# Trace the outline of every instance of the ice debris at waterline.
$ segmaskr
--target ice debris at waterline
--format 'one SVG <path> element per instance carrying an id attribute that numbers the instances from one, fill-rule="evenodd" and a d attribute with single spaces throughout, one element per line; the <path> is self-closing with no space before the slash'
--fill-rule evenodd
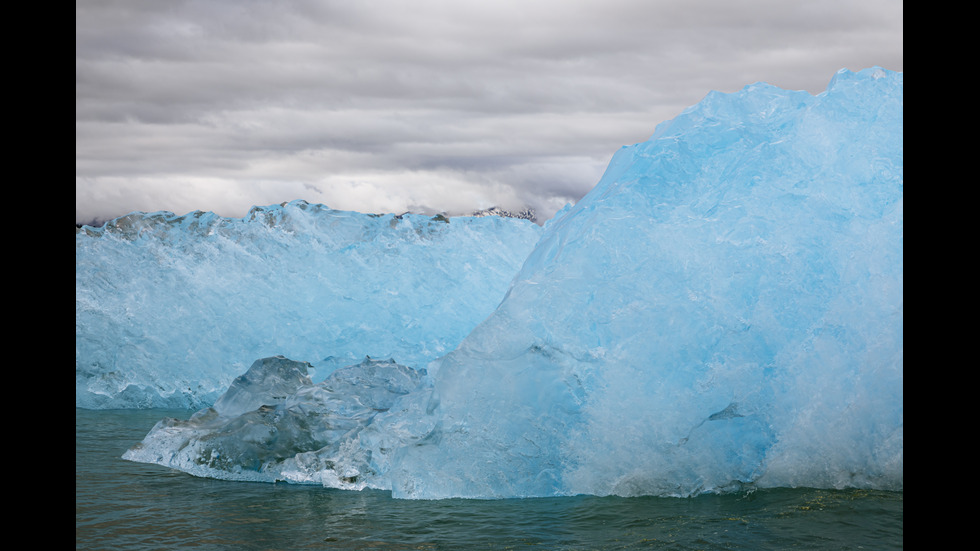
<path id="1" fill-rule="evenodd" d="M 501 218 L 375 215 L 332 210 L 324 206 L 295 201 L 287 204 L 253 208 L 245 218 L 233 219 L 199 211 L 178 217 L 169 212 L 135 213 L 110 221 L 100 228 L 84 227 L 76 230 L 76 408 L 179 407 L 196 409 L 210 405 L 257 358 L 279 354 L 316 362 L 315 381 L 365 356 L 392 357 L 417 368 L 455 348 L 467 333 L 495 309 L 542 230 L 530 221 Z"/>
<path id="2" fill-rule="evenodd" d="M 266 382 L 228 391 L 247 395 L 248 412 L 222 411 L 225 398 L 187 422 L 163 421 L 125 457 L 221 478 L 317 483 L 340 488 L 382 488 L 401 498 L 491 498 L 580 494 L 685 496 L 766 487 L 794 487 L 903 489 L 903 74 L 874 68 L 855 73 L 841 70 L 818 96 L 757 83 L 733 94 L 714 93 L 658 128 L 649 141 L 619 150 L 596 188 L 549 223 L 499 307 L 452 351 L 418 372 L 391 362 L 366 361 L 335 373 L 340 381 L 311 385 L 303 377 L 303 367 L 284 358 L 257 363 L 246 380 L 271 380 L 260 372 L 272 370 L 299 386 L 291 394 L 273 397 Z"/>
<path id="3" fill-rule="evenodd" d="M 358 434 L 381 412 L 388 411 L 398 399 L 420 388 L 424 372 L 387 360 L 366 359 L 359 364 L 335 370 L 322 382 L 314 384 L 308 375 L 309 364 L 278 356 L 257 360 L 245 374 L 237 378 L 226 393 L 210 408 L 203 409 L 186 421 L 166 419 L 157 424 L 145 441 L 129 450 L 123 457 L 130 460 L 171 465 L 196 475 L 239 480 L 271 482 L 284 479 L 305 482 L 313 481 L 336 487 L 360 488 L 358 477 L 371 470 L 364 452 L 353 445 Z"/>

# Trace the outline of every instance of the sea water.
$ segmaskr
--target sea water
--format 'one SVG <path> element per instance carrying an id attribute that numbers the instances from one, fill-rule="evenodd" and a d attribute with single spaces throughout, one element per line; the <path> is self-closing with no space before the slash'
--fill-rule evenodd
<path id="1" fill-rule="evenodd" d="M 125 550 L 175 549 L 258 550 L 323 549 L 443 550 L 460 549 L 691 549 L 901 549 L 903 545 L 903 492 L 855 490 L 778 489 L 688 498 L 635 497 L 631 498 L 582 496 L 551 498 L 487 500 L 395 500 L 385 491 L 343 491 L 312 485 L 248 483 L 199 478 L 164 467 L 121 460 L 121 455 L 163 417 L 188 418 L 193 410 L 97 410 L 76 409 L 76 549 Z"/>

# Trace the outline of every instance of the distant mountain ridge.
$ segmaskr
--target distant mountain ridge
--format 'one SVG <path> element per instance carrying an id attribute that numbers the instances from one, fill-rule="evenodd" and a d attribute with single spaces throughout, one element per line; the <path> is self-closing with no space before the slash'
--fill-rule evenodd
<path id="1" fill-rule="evenodd" d="M 517 212 L 506 211 L 496 206 L 486 209 L 475 211 L 470 215 L 476 217 L 493 216 L 497 216 L 530 220 L 528 221 L 536 222 L 536 214 L 533 208 L 526 207 Z"/>
<path id="2" fill-rule="evenodd" d="M 474 211 L 468 216 L 478 217 L 493 216 L 530 220 L 529 221 L 537 223 L 536 214 L 534 208 L 526 207 L 516 212 L 507 211 L 496 206 L 490 208 Z M 99 227 L 103 226 L 106 222 L 114 219 L 102 220 L 97 218 L 87 222 L 76 222 L 76 229 L 80 229 L 82 226 Z M 402 214 L 412 214 L 410 211 Z"/>

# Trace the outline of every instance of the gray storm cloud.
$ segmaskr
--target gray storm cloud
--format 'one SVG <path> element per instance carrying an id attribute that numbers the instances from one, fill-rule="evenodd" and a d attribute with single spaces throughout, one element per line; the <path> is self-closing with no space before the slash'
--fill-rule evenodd
<path id="1" fill-rule="evenodd" d="M 730 92 L 760 80 L 786 88 L 821 92 L 836 70 L 876 65 L 903 71 L 903 3 L 892 0 L 864 2 L 654 2 L 619 0 L 573 2 L 285 2 L 210 0 L 174 2 L 76 2 L 76 223 L 109 218 L 137 210 L 210 210 L 225 216 L 243 216 L 249 207 L 299 199 L 362 212 L 401 212 L 412 210 L 458 214 L 495 205 L 507 208 L 533 207 L 542 220 L 590 190 L 618 147 L 647 139 L 658 123 L 671 118 L 712 90 Z"/>

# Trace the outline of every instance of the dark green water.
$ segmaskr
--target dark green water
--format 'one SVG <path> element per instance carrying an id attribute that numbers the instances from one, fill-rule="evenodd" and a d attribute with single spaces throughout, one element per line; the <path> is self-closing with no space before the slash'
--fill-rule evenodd
<path id="1" fill-rule="evenodd" d="M 386 491 L 347 492 L 312 486 L 231 482 L 197 478 L 162 467 L 124 461 L 119 457 L 164 416 L 187 418 L 191 412 L 176 410 L 129 410 L 95 411 L 76 409 L 76 549 L 206 549 L 233 550 L 354 549 L 362 550 L 525 549 L 674 549 L 678 550 L 715 549 L 775 550 L 786 549 L 901 549 L 903 545 L 903 492 L 890 492 L 795 489 L 757 491 L 746 494 L 690 498 L 618 498 L 585 496 L 541 499 L 408 501 L 392 499 Z"/>

